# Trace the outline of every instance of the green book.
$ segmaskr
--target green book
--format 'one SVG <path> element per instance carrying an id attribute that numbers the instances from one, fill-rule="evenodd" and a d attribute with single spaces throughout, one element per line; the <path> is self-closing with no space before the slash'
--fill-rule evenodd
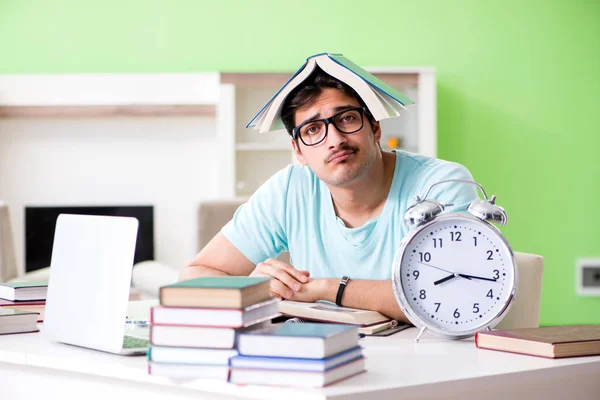
<path id="1" fill-rule="evenodd" d="M 179 282 L 161 287 L 160 292 L 160 304 L 164 306 L 181 307 L 229 308 L 241 309 L 268 299 L 270 295 L 270 278 L 262 277 L 228 277 L 202 277 Z"/>
<path id="2" fill-rule="evenodd" d="M 21 301 L 42 300 L 46 299 L 48 281 L 39 281 L 37 282 L 20 282 L 0 283 L 0 298 L 12 301 Z"/>
<path id="3" fill-rule="evenodd" d="M 406 110 L 406 106 L 415 103 L 397 90 L 346 58 L 341 54 L 321 53 L 308 57 L 306 61 L 249 122 L 246 127 L 257 129 L 260 133 L 267 132 L 284 128 L 281 118 L 281 108 L 287 96 L 313 73 L 315 69 L 319 68 L 329 75 L 345 83 L 354 89 L 364 102 L 376 121 L 399 116 L 402 111 Z"/>

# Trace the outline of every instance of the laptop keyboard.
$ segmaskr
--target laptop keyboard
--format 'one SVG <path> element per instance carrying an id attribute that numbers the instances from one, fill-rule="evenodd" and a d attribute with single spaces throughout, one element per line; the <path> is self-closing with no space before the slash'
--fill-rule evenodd
<path id="1" fill-rule="evenodd" d="M 141 348 L 146 347 L 149 345 L 149 341 L 145 339 L 142 339 L 130 336 L 124 336 L 123 347 L 124 349 Z"/>

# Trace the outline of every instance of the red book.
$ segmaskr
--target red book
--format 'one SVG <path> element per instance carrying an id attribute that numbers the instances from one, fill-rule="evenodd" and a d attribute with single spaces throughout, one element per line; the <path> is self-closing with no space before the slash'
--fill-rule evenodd
<path id="1" fill-rule="evenodd" d="M 33 312 L 38 314 L 37 322 L 43 322 L 44 317 L 44 313 L 46 300 L 40 300 L 18 301 L 12 301 L 4 299 L 0 299 L 0 307 L 7 309 L 11 309 L 26 312 Z"/>
<path id="2" fill-rule="evenodd" d="M 553 358 L 559 358 L 581 356 L 600 355 L 600 325 L 575 325 L 573 326 L 562 326 L 489 331 L 489 332 L 477 332 L 475 339 L 476 347 L 481 348 Z"/>
<path id="3" fill-rule="evenodd" d="M 47 300 L 36 300 L 18 301 L 14 301 L 3 299 L 0 298 L 0 307 L 7 306 L 20 306 L 27 305 L 25 306 L 32 305 L 45 305 L 46 301 Z"/>

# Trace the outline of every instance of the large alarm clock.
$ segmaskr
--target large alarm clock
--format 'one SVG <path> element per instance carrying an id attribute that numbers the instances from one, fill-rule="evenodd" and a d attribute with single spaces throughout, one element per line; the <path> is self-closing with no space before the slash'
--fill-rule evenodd
<path id="1" fill-rule="evenodd" d="M 431 185 L 422 199 L 417 196 L 416 203 L 405 212 L 404 220 L 411 228 L 397 250 L 392 268 L 392 283 L 396 299 L 401 309 L 412 324 L 420 329 L 417 341 L 427 329 L 448 338 L 459 339 L 472 336 L 475 332 L 493 328 L 508 312 L 516 293 L 518 280 L 515 256 L 507 240 L 492 223 L 503 225 L 507 223 L 507 214 L 503 208 L 495 204 L 495 196 L 488 198 L 482 186 L 476 182 L 464 180 L 444 180 Z M 454 182 L 476 185 L 482 192 L 484 199 L 474 200 L 464 212 L 444 213 L 445 207 L 452 206 L 427 197 L 435 185 Z"/>

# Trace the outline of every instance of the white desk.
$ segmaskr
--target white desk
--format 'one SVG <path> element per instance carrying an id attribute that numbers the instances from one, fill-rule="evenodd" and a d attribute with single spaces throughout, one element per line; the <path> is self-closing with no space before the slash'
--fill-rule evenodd
<path id="1" fill-rule="evenodd" d="M 164 378 L 148 376 L 146 357 L 125 357 L 49 342 L 39 333 L 0 336 L 0 400 L 37 398 L 86 399 L 204 399 L 272 399 L 281 400 L 304 399 L 378 399 L 449 398 L 481 397 L 487 400 L 514 398 L 541 399 L 600 399 L 600 356 L 555 360 L 477 349 L 472 340 L 448 341 L 427 335 L 418 343 L 413 342 L 417 331 L 413 328 L 388 337 L 368 337 L 360 340 L 367 357 L 367 372 L 320 390 L 254 386 L 238 386 L 223 382 L 204 380 L 177 382 Z"/>

